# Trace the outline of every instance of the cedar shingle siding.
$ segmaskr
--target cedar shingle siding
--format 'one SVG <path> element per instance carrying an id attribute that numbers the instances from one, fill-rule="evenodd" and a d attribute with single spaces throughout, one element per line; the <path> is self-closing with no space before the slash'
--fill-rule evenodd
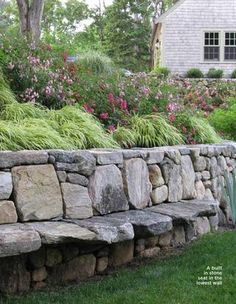
<path id="1" fill-rule="evenodd" d="M 180 4 L 176 6 L 176 8 L 158 21 L 163 24 L 162 25 L 161 60 L 159 65 L 168 67 L 173 73 L 178 73 L 183 74 L 191 68 L 195 67 L 200 68 L 205 74 L 211 67 L 219 68 L 224 70 L 225 76 L 229 76 L 234 69 L 236 69 L 236 61 L 224 61 L 224 49 L 222 45 L 221 50 L 221 55 L 220 62 L 208 62 L 204 61 L 204 31 L 221 32 L 221 45 L 224 44 L 224 31 L 236 31 L 236 0 L 228 0 L 224 1 L 220 0 L 179 0 Z"/>

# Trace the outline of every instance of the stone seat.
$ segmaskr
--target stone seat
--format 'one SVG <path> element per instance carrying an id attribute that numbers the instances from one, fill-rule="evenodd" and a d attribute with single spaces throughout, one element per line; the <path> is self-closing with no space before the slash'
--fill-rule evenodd
<path id="1" fill-rule="evenodd" d="M 19 255 L 19 254 L 26 253 L 37 250 L 41 247 L 41 239 L 39 233 L 29 226 L 19 223 L 15 223 L 17 224 L 12 224 L 0 225 L 0 257 Z"/>
<path id="2" fill-rule="evenodd" d="M 107 218 L 118 219 L 128 222 L 133 225 L 134 233 L 136 238 L 142 238 L 154 236 L 159 235 L 171 230 L 172 228 L 172 220 L 169 216 L 163 215 L 159 213 L 149 212 L 150 207 L 142 210 L 130 210 L 128 211 L 111 214 L 106 216 Z"/>
<path id="3" fill-rule="evenodd" d="M 90 230 L 94 232 L 96 236 L 96 241 L 104 242 L 109 244 L 114 243 L 130 240 L 134 239 L 134 232 L 132 224 L 125 220 L 113 218 L 107 215 L 105 216 L 95 216 L 91 218 L 82 220 L 64 220 L 64 221 L 72 223 Z"/>
<path id="4" fill-rule="evenodd" d="M 195 199 L 197 200 L 184 200 L 180 202 L 174 203 L 169 203 L 161 204 L 148 208 L 152 212 L 160 213 L 164 215 L 170 216 L 173 220 L 174 225 L 175 224 L 182 223 L 186 223 L 188 224 L 197 220 L 195 219 L 198 217 L 208 216 L 207 217 L 216 215 L 217 211 L 217 202 L 212 200 L 199 200 Z"/>

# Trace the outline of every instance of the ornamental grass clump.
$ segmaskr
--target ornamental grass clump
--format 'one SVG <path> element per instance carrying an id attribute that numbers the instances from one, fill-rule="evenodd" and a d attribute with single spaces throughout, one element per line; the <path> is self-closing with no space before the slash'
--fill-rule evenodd
<path id="1" fill-rule="evenodd" d="M 114 131 L 114 135 L 119 144 L 125 147 L 135 146 L 140 147 L 152 147 L 169 145 L 173 145 L 182 144 L 183 140 L 182 136 L 174 126 L 170 125 L 164 116 L 160 114 L 155 114 L 151 115 L 140 116 L 136 115 L 130 118 L 130 122 L 128 126 L 121 129 L 120 131 L 118 127 L 118 134 Z"/>
<path id="2" fill-rule="evenodd" d="M 231 212 L 232 221 L 235 226 L 236 222 L 236 174 L 234 173 L 230 176 L 226 171 L 224 175 L 225 176 L 225 180 L 226 184 L 225 189 L 225 197 Z"/>

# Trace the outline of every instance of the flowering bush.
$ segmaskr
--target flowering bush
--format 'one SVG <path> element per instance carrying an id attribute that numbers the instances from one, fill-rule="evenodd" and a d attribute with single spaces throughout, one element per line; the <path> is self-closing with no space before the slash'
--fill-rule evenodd
<path id="1" fill-rule="evenodd" d="M 79 59 L 75 62 L 68 62 L 68 51 L 54 51 L 50 45 L 42 45 L 36 49 L 16 41 L 14 47 L 10 44 L 4 43 L 2 65 L 7 76 L 11 87 L 19 102 L 42 105 L 52 109 L 59 109 L 66 105 L 72 105 L 79 104 L 87 112 L 96 116 L 110 133 L 114 133 L 118 126 L 125 128 L 130 125 L 130 121 L 134 115 L 151 117 L 150 115 L 162 114 L 173 126 L 179 127 L 186 143 L 202 142 L 201 138 L 195 134 L 195 129 L 191 127 L 193 122 L 188 124 L 182 113 L 188 113 L 187 115 L 207 118 L 216 108 L 226 108 L 228 97 L 236 97 L 235 83 L 222 81 L 193 80 L 178 78 L 161 78 L 154 74 L 140 73 L 127 77 L 113 67 L 109 70 L 109 61 L 100 60 L 98 66 L 91 67 L 91 61 Z M 106 66 L 105 70 L 99 66 L 104 63 Z M 182 118 L 183 122 L 179 123 Z"/>

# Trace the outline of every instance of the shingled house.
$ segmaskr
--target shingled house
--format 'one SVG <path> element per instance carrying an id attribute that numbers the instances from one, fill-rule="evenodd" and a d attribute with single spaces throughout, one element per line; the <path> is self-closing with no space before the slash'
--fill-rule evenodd
<path id="1" fill-rule="evenodd" d="M 191 68 L 195 67 L 200 69 L 205 73 L 211 68 L 219 68 L 224 70 L 225 76 L 229 76 L 236 67 L 236 0 L 179 0 L 171 9 L 158 18 L 154 28 L 152 39 L 153 66 L 158 66 L 156 65 L 168 67 L 172 73 L 184 74 Z"/>

